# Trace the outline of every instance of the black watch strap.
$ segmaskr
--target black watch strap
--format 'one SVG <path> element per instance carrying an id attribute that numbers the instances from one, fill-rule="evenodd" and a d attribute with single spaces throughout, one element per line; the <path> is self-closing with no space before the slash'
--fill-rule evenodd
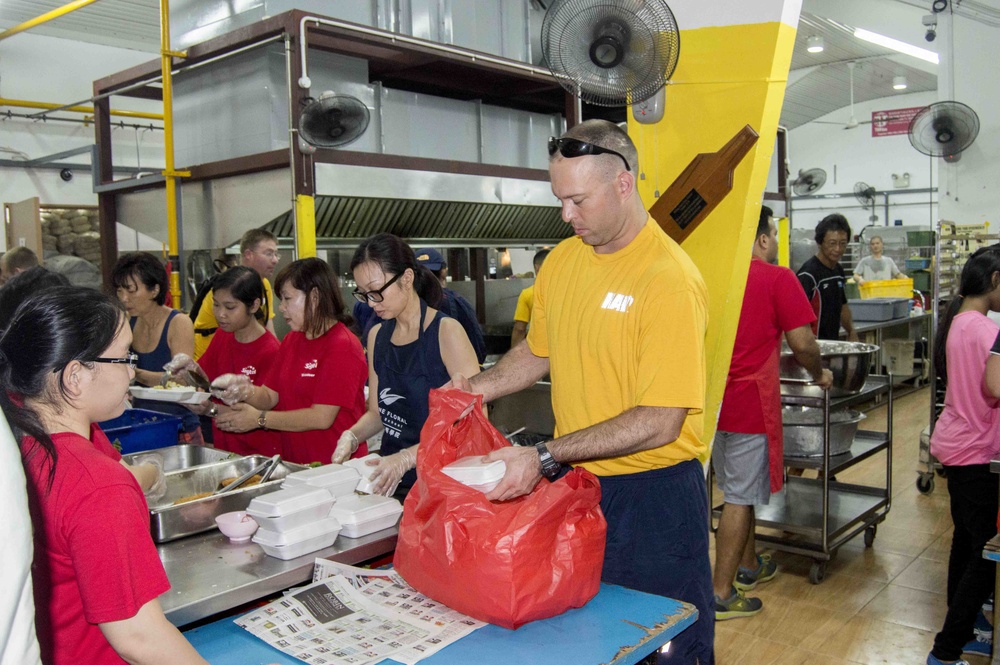
<path id="1" fill-rule="evenodd" d="M 542 475 L 550 479 L 559 474 L 561 466 L 554 458 L 544 443 L 540 442 L 534 445 L 540 457 Z"/>

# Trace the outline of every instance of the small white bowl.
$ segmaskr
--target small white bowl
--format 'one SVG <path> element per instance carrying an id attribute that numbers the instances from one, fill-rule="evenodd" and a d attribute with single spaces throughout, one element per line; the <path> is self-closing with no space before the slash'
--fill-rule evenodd
<path id="1" fill-rule="evenodd" d="M 251 538 L 258 528 L 257 522 L 245 511 L 237 511 L 222 514 L 216 517 L 215 520 L 221 532 L 225 535 L 234 543 L 244 543 L 249 542 Z"/>

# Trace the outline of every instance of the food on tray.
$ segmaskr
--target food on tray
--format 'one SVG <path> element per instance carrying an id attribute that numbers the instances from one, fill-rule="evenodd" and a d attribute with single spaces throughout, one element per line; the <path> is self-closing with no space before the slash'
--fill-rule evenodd
<path id="1" fill-rule="evenodd" d="M 163 385 L 157 385 L 152 387 L 153 389 L 158 390 L 169 390 L 186 389 L 190 387 L 172 380 Z"/>
<path id="2" fill-rule="evenodd" d="M 248 487 L 260 484 L 262 480 L 261 474 L 255 474 L 240 486 L 242 487 Z M 221 487 L 226 487 L 228 486 L 238 479 L 238 477 L 231 477 L 222 480 L 220 483 Z"/>
<path id="3" fill-rule="evenodd" d="M 212 495 L 214 492 L 203 492 L 200 493 L 183 497 L 173 502 L 173 505 L 180 505 L 186 503 L 195 501 Z"/>

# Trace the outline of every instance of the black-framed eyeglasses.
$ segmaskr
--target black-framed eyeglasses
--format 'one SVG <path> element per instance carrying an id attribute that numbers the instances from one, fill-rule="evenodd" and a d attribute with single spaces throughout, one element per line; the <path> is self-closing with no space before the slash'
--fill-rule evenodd
<path id="1" fill-rule="evenodd" d="M 574 158 L 589 155 L 608 154 L 618 156 L 622 161 L 627 171 L 631 170 L 628 162 L 624 156 L 619 152 L 576 139 L 572 138 L 562 138 L 550 137 L 548 143 L 548 153 L 550 157 L 558 151 L 564 158 Z"/>
<path id="2" fill-rule="evenodd" d="M 383 292 L 396 281 L 398 280 L 403 273 L 399 273 L 391 278 L 379 289 L 366 292 L 355 289 L 352 294 L 356 300 L 362 303 L 371 302 L 378 303 L 383 301 Z"/>
<path id="3" fill-rule="evenodd" d="M 128 353 L 124 358 L 111 358 L 99 357 L 92 360 L 93 362 L 111 364 L 126 364 L 129 368 L 134 370 L 139 359 L 138 355 L 134 353 Z"/>

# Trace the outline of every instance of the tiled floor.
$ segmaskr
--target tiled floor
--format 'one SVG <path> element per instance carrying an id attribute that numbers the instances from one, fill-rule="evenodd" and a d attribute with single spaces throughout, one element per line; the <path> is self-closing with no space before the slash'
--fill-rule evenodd
<path id="1" fill-rule="evenodd" d="M 895 401 L 891 511 L 879 527 L 873 548 L 866 549 L 860 536 L 843 546 L 834 560 L 829 563 L 825 581 L 815 586 L 807 581 L 811 560 L 779 552 L 772 554 L 781 567 L 778 577 L 750 593 L 763 599 L 765 609 L 755 617 L 716 623 L 716 656 L 718 665 L 922 665 L 945 616 L 946 569 L 951 533 L 946 482 L 939 478 L 934 493 L 922 496 L 915 487 L 920 430 L 929 423 L 929 392 L 925 388 Z M 886 460 L 881 454 L 839 475 L 837 480 L 884 486 Z M 871 410 L 862 428 L 877 430 L 885 427 L 885 408 Z M 965 656 L 974 665 L 987 665 L 987 657 Z"/>

